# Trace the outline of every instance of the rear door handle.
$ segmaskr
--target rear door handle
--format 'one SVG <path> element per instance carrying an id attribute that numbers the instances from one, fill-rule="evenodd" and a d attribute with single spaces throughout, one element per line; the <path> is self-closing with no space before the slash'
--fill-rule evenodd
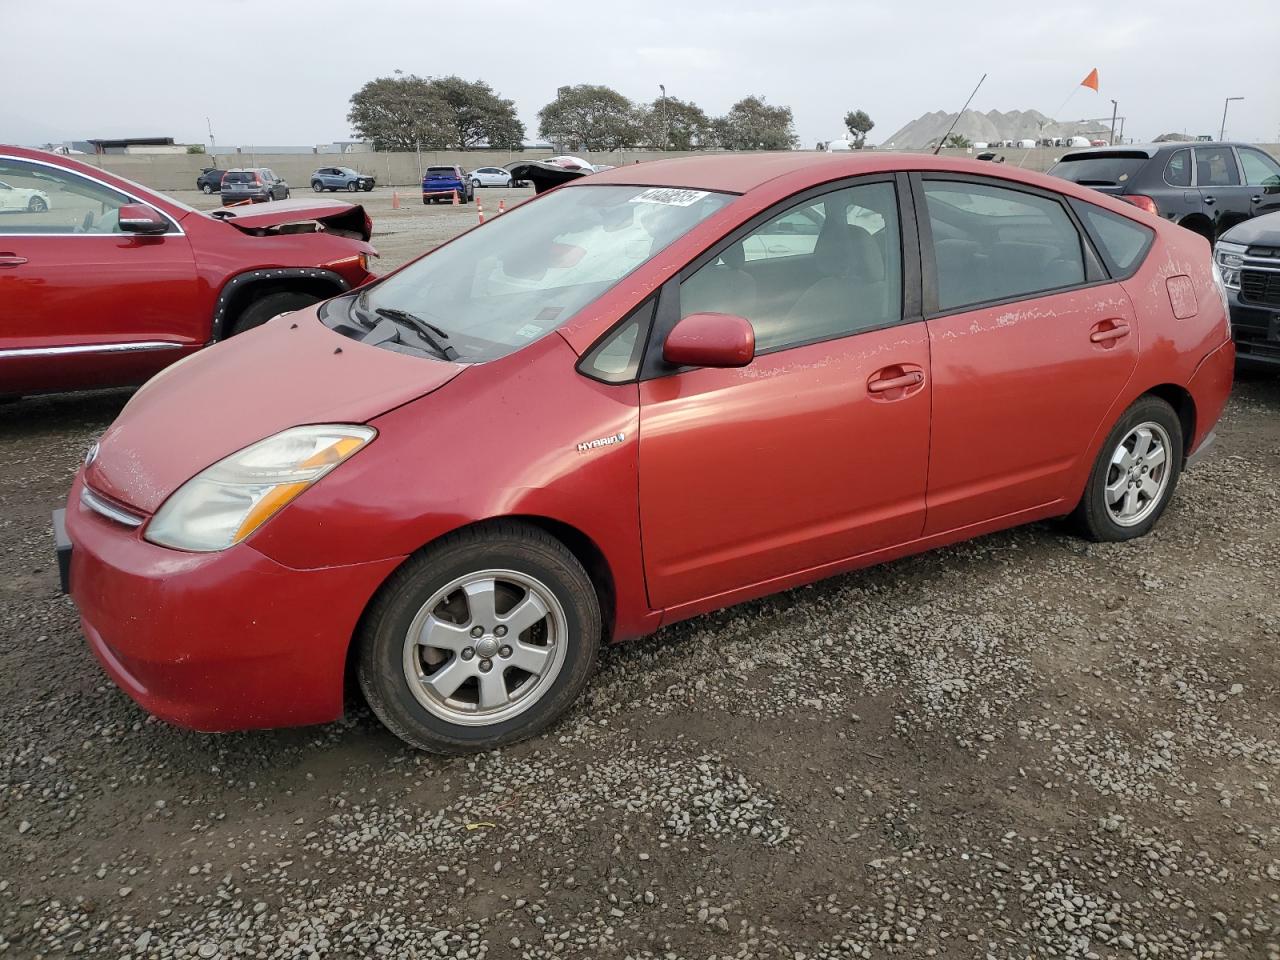
<path id="1" fill-rule="evenodd" d="M 914 371 L 896 377 L 874 380 L 868 382 L 868 390 L 873 393 L 879 393 L 895 389 L 914 386 L 923 382 L 925 376 L 919 371 Z"/>
<path id="2" fill-rule="evenodd" d="M 1262 199 L 1261 195 L 1255 195 L 1250 198 L 1252 203 L 1261 203 Z"/>
<path id="3" fill-rule="evenodd" d="M 13 267 L 20 266 L 28 262 L 27 258 L 22 257 L 11 253 L 0 254 L 0 267 Z"/>
<path id="4" fill-rule="evenodd" d="M 1211 205 L 1215 203 L 1215 198 L 1212 196 L 1204 196 L 1203 198 L 1204 204 Z"/>
<path id="5" fill-rule="evenodd" d="M 1097 330 L 1091 333 L 1090 340 L 1094 343 L 1100 343 L 1126 337 L 1129 333 L 1129 328 L 1127 324 L 1121 323 L 1117 323 L 1112 328 Z"/>

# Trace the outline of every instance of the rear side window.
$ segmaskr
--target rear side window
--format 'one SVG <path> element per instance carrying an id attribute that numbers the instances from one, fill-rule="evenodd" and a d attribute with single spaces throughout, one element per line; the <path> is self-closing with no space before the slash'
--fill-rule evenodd
<path id="1" fill-rule="evenodd" d="M 1239 184 L 1239 179 L 1231 149 L 1227 147 L 1196 147 L 1197 186 L 1230 186 Z"/>
<path id="2" fill-rule="evenodd" d="M 1145 153 L 1131 151 L 1104 153 L 1067 155 L 1047 172 L 1053 175 L 1082 185 L 1111 187 L 1126 185 L 1149 160 Z"/>
<path id="3" fill-rule="evenodd" d="M 1151 229 L 1128 218 L 1085 202 L 1072 200 L 1077 212 L 1096 241 L 1101 254 L 1114 278 L 1122 278 L 1132 275 L 1140 265 L 1153 241 L 1154 233 Z"/>
<path id="4" fill-rule="evenodd" d="M 1171 186 L 1181 186 L 1185 187 L 1191 185 L 1191 162 L 1190 151 L 1186 149 L 1180 149 L 1173 153 L 1166 164 L 1164 172 L 1164 181 Z"/>
<path id="5" fill-rule="evenodd" d="M 1083 283 L 1086 275 L 1080 235 L 1065 209 L 1058 201 L 1028 193 L 977 183 L 924 180 L 924 189 L 930 221 L 936 273 L 938 308 L 945 311 L 971 305 L 1032 296 Z"/>

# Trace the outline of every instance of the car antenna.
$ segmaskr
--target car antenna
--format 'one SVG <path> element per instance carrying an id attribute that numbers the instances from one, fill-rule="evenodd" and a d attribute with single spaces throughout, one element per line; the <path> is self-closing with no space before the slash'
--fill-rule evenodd
<path id="1" fill-rule="evenodd" d="M 967 108 L 988 74 L 984 73 L 967 100 L 959 113 L 958 113 L 950 126 L 935 148 L 933 155 L 937 156 L 948 138 L 951 134 L 956 124 Z"/>

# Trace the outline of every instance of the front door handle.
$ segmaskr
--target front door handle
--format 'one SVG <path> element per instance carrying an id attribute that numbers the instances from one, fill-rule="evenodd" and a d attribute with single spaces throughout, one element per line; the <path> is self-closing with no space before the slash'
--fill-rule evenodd
<path id="1" fill-rule="evenodd" d="M 1116 340 L 1124 337 L 1129 334 L 1129 326 L 1121 322 L 1117 322 L 1112 326 L 1105 329 L 1096 329 L 1091 333 L 1090 338 L 1091 342 L 1096 343 L 1101 343 Z"/>
<path id="2" fill-rule="evenodd" d="M 1255 195 L 1250 198 L 1251 202 L 1256 204 L 1262 201 L 1262 195 Z"/>
<path id="3" fill-rule="evenodd" d="M 899 376 L 873 380 L 868 383 L 868 390 L 873 393 L 877 393 L 919 385 L 924 379 L 924 374 L 919 371 L 913 371 Z"/>
<path id="4" fill-rule="evenodd" d="M 1212 196 L 1204 196 L 1203 200 L 1206 205 L 1213 205 L 1215 202 L 1215 198 Z"/>
<path id="5" fill-rule="evenodd" d="M 11 253 L 4 253 L 0 255 L 0 268 L 7 267 L 16 267 L 28 263 L 28 259 Z"/>

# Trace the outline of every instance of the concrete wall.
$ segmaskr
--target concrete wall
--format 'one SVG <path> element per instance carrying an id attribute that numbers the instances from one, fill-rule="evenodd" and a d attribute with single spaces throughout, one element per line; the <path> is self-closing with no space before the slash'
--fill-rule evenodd
<path id="1" fill-rule="evenodd" d="M 375 177 L 379 184 L 393 186 L 416 186 L 420 181 L 420 166 L 457 164 L 467 169 L 483 166 L 500 166 L 517 159 L 535 160 L 552 155 L 548 150 L 532 150 L 523 152 L 451 151 L 413 153 L 368 153 L 289 155 L 255 155 L 247 153 L 217 157 L 220 166 L 268 166 L 285 179 L 295 190 L 308 188 L 311 173 L 320 166 L 348 166 Z M 211 164 L 208 155 L 122 155 L 88 156 L 76 158 L 162 191 L 194 189 L 196 177 L 202 167 Z M 1066 148 L 1035 148 L 1028 150 L 1012 148 L 996 150 L 1008 164 L 1044 172 Z M 667 157 L 707 155 L 705 151 L 689 153 L 627 150 L 604 153 L 578 154 L 594 163 L 621 165 Z M 942 154 L 949 156 L 972 156 L 979 152 L 947 148 Z M 1263 144 L 1262 148 L 1280 160 L 1280 144 Z"/>

